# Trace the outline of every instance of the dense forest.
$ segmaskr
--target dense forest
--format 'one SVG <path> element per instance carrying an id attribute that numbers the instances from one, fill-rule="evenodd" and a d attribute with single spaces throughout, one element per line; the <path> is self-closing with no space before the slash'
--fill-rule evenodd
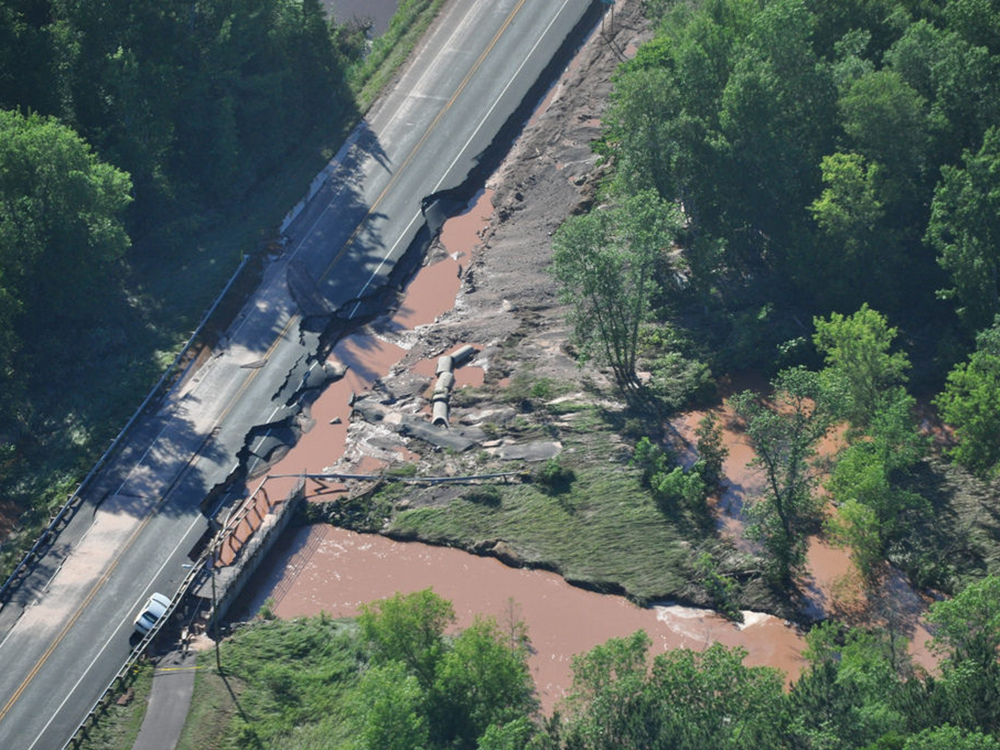
<path id="1" fill-rule="evenodd" d="M 619 68 L 599 150 L 610 168 L 591 211 L 571 217 L 553 236 L 553 276 L 566 303 L 579 356 L 606 368 L 637 423 L 647 427 L 690 402 L 718 397 L 713 384 L 720 374 L 750 369 L 772 378 L 768 394 L 747 390 L 728 398 L 764 475 L 765 490 L 746 507 L 746 531 L 756 544 L 759 578 L 794 607 L 806 564 L 807 537 L 820 533 L 847 548 L 873 603 L 894 564 L 915 585 L 943 593 L 928 611 L 940 668 L 932 676 L 909 660 L 905 635 L 883 611 L 862 628 L 829 620 L 808 629 L 805 670 L 788 687 L 775 669 L 745 666 L 743 652 L 715 645 L 700 653 L 681 649 L 652 657 L 646 634 L 611 641 L 574 659 L 574 686 L 553 717 L 538 714 L 525 661 L 531 637 L 519 623 L 485 620 L 447 636 L 451 607 L 427 592 L 371 604 L 355 624 L 318 620 L 256 624 L 227 642 L 235 676 L 251 688 L 256 720 L 227 729 L 263 747 L 452 748 L 504 749 L 779 748 L 810 750 L 989 750 L 1000 746 L 1000 586 L 994 554 L 980 554 L 950 528 L 955 509 L 930 498 L 917 476 L 942 486 L 941 464 L 953 461 L 984 487 L 1000 473 L 1000 117 L 1000 5 L 989 0 L 847 0 L 647 0 L 656 36 Z M 683 466 L 655 430 L 635 441 L 630 460 L 650 498 L 666 515 L 705 514 L 725 457 L 718 424 L 710 416 L 697 428 L 698 461 Z M 284 630 L 328 644 L 301 678 L 251 655 L 284 640 Z M 740 582 L 707 554 L 700 569 L 717 609 L 739 620 Z M 954 430 L 942 457 L 921 424 L 936 414 Z M 818 470 L 816 445 L 839 425 L 844 447 Z"/>
<path id="2" fill-rule="evenodd" d="M 776 680 L 715 648 L 702 655 L 672 654 L 649 663 L 642 638 L 609 644 L 577 663 L 577 691 L 559 747 L 739 747 L 868 748 L 995 747 L 1000 713 L 996 633 L 998 614 L 991 562 L 964 552 L 962 540 L 929 554 L 923 541 L 938 512 L 913 477 L 928 470 L 929 439 L 919 422 L 935 412 L 954 432 L 945 454 L 986 483 L 1000 476 L 1000 4 L 987 0 L 862 0 L 831 3 L 806 0 L 648 1 L 645 8 L 657 22 L 655 37 L 619 68 L 599 150 L 613 168 L 596 209 L 568 220 L 554 236 L 554 270 L 581 352 L 608 367 L 623 394 L 638 406 L 672 409 L 704 391 L 707 374 L 756 369 L 772 376 L 770 394 L 746 391 L 730 398 L 765 477 L 765 490 L 745 511 L 747 533 L 759 546 L 764 578 L 792 599 L 806 567 L 806 538 L 820 530 L 849 549 L 864 588 L 875 598 L 892 562 L 919 586 L 934 586 L 955 596 L 931 608 L 943 659 L 940 679 L 914 675 L 889 629 L 849 630 L 830 623 L 810 631 L 809 669 L 784 698 Z M 680 507 L 707 494 L 715 473 L 706 457 L 688 469 L 679 465 L 653 437 L 639 442 L 635 455 L 651 493 Z M 815 462 L 817 443 L 839 423 L 847 443 L 829 465 L 821 496 Z M 839 509 L 827 514 L 828 497 Z"/>
<path id="3" fill-rule="evenodd" d="M 386 77 L 433 15 L 441 0 L 406 0 L 386 35 L 371 43 L 363 25 L 330 25 L 319 0 L 192 0 L 140 3 L 117 0 L 12 0 L 0 4 L 0 501 L 3 535 L 19 520 L 20 542 L 29 541 L 50 507 L 66 498 L 165 368 L 245 254 L 260 257 L 282 217 L 334 151 Z M 17 553 L 18 541 L 2 544 L 5 569 Z M 237 290 L 254 284 L 252 264 Z"/>
<path id="4" fill-rule="evenodd" d="M 222 652 L 254 720 L 236 717 L 218 746 L 406 748 L 791 748 L 809 750 L 989 750 L 1000 746 L 1000 581 L 997 560 L 941 537 L 936 508 L 914 477 L 932 474 L 921 417 L 938 415 L 954 432 L 944 456 L 984 484 L 1000 473 L 1000 2 L 982 0 L 646 0 L 656 33 L 618 72 L 599 150 L 610 169 L 592 211 L 570 218 L 553 237 L 553 275 L 569 307 L 580 354 L 605 366 L 644 425 L 709 394 L 720 374 L 751 370 L 771 377 L 769 399 L 747 390 L 729 399 L 766 476 L 765 492 L 748 510 L 747 529 L 759 549 L 760 579 L 793 603 L 809 535 L 822 531 L 848 547 L 868 592 L 876 592 L 891 562 L 915 584 L 948 594 L 930 608 L 942 669 L 932 677 L 910 663 L 899 631 L 826 623 L 810 629 L 806 670 L 788 690 L 775 670 L 746 667 L 738 650 L 677 651 L 651 658 L 645 635 L 610 642 L 575 660 L 571 695 L 553 719 L 539 716 L 525 661 L 531 637 L 519 624 L 483 620 L 450 636 L 451 606 L 427 592 L 371 605 L 356 622 L 259 623 L 226 642 Z M 313 0 L 167 3 L 141 8 L 131 3 L 16 0 L 0 8 L 0 212 L 1 436 L 8 466 L 25 451 L 29 429 L 46 424 L 33 409 L 36 379 L 73 365 L 39 342 L 38 332 L 61 327 L 80 350 L 117 350 L 118 329 L 106 317 L 129 308 L 128 271 L 149 257 L 166 259 L 268 177 L 318 120 L 351 110 L 343 75 L 359 40 L 327 27 Z M 705 511 L 705 499 L 720 479 L 719 427 L 709 420 L 700 429 L 698 463 L 682 467 L 652 432 L 636 444 L 630 460 L 659 508 Z M 835 425 L 845 425 L 845 447 L 828 465 L 825 490 L 840 510 L 830 517 L 813 463 L 817 443 Z M 734 583 L 708 560 L 703 571 L 721 612 L 736 613 Z"/>

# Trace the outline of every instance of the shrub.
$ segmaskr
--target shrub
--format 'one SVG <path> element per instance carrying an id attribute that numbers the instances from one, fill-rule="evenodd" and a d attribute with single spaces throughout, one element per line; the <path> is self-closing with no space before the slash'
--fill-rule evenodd
<path id="1" fill-rule="evenodd" d="M 495 507 L 501 503 L 502 498 L 502 494 L 499 488 L 494 485 L 484 485 L 469 490 L 463 495 L 463 499 L 475 503 Z"/>
<path id="2" fill-rule="evenodd" d="M 533 480 L 537 483 L 546 491 L 553 494 L 558 494 L 568 491 L 572 483 L 576 478 L 575 473 L 572 469 L 563 466 L 555 459 L 549 459 L 533 474 Z"/>

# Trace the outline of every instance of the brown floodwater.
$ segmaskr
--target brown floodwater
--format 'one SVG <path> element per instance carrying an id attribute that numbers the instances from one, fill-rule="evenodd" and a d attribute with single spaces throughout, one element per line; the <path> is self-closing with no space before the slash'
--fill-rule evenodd
<path id="1" fill-rule="evenodd" d="M 266 598 L 273 598 L 273 611 L 282 619 L 325 612 L 335 617 L 355 616 L 361 604 L 402 592 L 407 593 L 430 588 L 453 604 L 460 628 L 470 625 L 476 613 L 495 617 L 502 627 L 513 621 L 524 620 L 531 642 L 529 664 L 544 710 L 549 713 L 571 684 L 571 658 L 613 637 L 624 637 L 642 628 L 652 637 L 654 654 L 680 646 L 700 651 L 714 642 L 747 648 L 746 664 L 774 666 L 785 671 L 790 680 L 798 676 L 802 664 L 800 633 L 773 616 L 747 612 L 745 625 L 738 626 L 709 611 L 677 606 L 638 607 L 622 597 L 598 594 L 570 586 L 556 573 L 511 568 L 495 559 L 475 556 L 459 550 L 416 543 L 401 543 L 376 535 L 367 535 L 320 525 L 295 530 L 267 559 L 243 605 L 248 614 L 256 613 Z"/>
<path id="2" fill-rule="evenodd" d="M 930 598 L 915 591 L 900 572 L 892 569 L 873 602 L 866 596 L 860 574 L 852 562 L 847 548 L 834 545 L 818 535 L 809 538 L 807 557 L 807 572 L 799 584 L 806 601 L 806 611 L 814 619 L 835 617 L 851 624 L 878 624 L 890 626 L 910 639 L 908 651 L 916 664 L 929 671 L 936 667 L 938 661 L 926 646 L 931 636 L 925 620 Z M 760 469 L 748 465 L 754 457 L 754 452 L 728 402 L 724 400 L 722 405 L 713 411 L 723 428 L 723 442 L 729 451 L 723 469 L 725 475 L 722 494 L 712 499 L 718 529 L 744 551 L 754 551 L 754 546 L 745 536 L 742 508 L 765 490 L 764 477 Z M 674 442 L 682 461 L 689 466 L 695 459 L 695 430 L 706 411 L 684 413 L 670 424 L 679 439 Z M 821 460 L 832 458 L 846 443 L 846 426 L 839 426 L 823 438 L 817 446 L 817 455 Z M 832 504 L 826 511 L 832 515 L 837 513 Z M 758 383 L 754 389 L 763 392 L 765 387 Z"/>
<path id="3" fill-rule="evenodd" d="M 495 616 L 502 624 L 523 619 L 533 642 L 530 665 L 544 708 L 549 712 L 570 686 L 572 657 L 606 641 L 644 628 L 651 636 L 655 653 L 678 647 L 702 649 L 714 641 L 748 649 L 747 664 L 778 666 L 793 680 L 802 665 L 799 632 L 774 617 L 748 612 L 745 626 L 736 626 L 712 612 L 677 606 L 637 607 L 622 597 L 601 595 L 570 586 L 554 573 L 509 568 L 496 559 L 478 557 L 458 550 L 413 543 L 403 543 L 326 526 L 315 526 L 292 531 L 266 561 L 246 594 L 243 608 L 252 615 L 268 597 L 275 599 L 274 610 L 281 618 L 325 612 L 338 617 L 356 615 L 360 604 L 393 595 L 431 587 L 454 604 L 460 627 L 470 624 L 477 613 Z M 433 321 L 452 306 L 459 287 L 462 260 L 467 261 L 492 215 L 491 193 L 483 192 L 468 211 L 446 223 L 441 236 L 449 257 L 422 269 L 408 287 L 399 311 L 389 320 L 339 342 L 330 359 L 349 367 L 345 377 L 329 386 L 311 408 L 315 425 L 272 470 L 273 474 L 323 471 L 344 457 L 352 396 L 365 391 L 404 357 L 405 351 L 378 338 L 380 330 L 396 334 Z M 482 385 L 483 370 L 469 363 L 455 370 L 457 387 Z M 329 499 L 345 489 L 341 484 L 306 482 L 309 499 Z M 284 497 L 296 482 L 295 478 L 268 480 L 266 487 L 270 497 Z M 379 469 L 381 461 L 365 455 L 350 468 L 360 473 Z M 413 370 L 432 379 L 437 357 L 420 361 Z M 247 524 L 257 522 L 258 512 L 248 513 Z"/>
<path id="4" fill-rule="evenodd" d="M 347 368 L 344 377 L 330 384 L 311 406 L 310 414 L 313 425 L 287 454 L 269 470 L 271 475 L 312 473 L 323 473 L 336 465 L 343 471 L 362 473 L 377 472 L 386 462 L 376 456 L 352 456 L 344 463 L 352 399 L 369 389 L 405 357 L 406 350 L 384 339 L 429 323 L 452 308 L 460 286 L 461 260 L 469 258 L 492 214 L 492 191 L 481 191 L 463 213 L 444 222 L 440 239 L 448 255 L 442 260 L 422 267 L 407 287 L 399 307 L 393 315 L 339 341 L 328 358 L 329 362 Z M 317 483 L 310 481 L 307 485 L 307 498 L 325 500 L 332 494 L 345 491 L 345 485 L 334 482 Z M 466 364 L 456 370 L 456 387 L 483 384 L 483 370 Z M 285 498 L 298 481 L 293 477 L 276 477 L 268 480 L 267 489 L 272 497 Z M 436 363 L 436 358 L 422 361 L 416 370 L 432 380 Z M 399 455 L 404 461 L 418 458 L 413 454 L 401 449 Z"/>

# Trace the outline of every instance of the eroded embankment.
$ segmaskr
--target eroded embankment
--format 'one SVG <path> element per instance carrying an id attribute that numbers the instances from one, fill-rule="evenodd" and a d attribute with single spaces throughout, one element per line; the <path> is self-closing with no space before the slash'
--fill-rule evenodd
<path id="1" fill-rule="evenodd" d="M 465 399 L 462 386 L 509 382 L 510 360 L 542 381 L 581 377 L 574 363 L 562 350 L 566 338 L 547 271 L 550 234 L 566 215 L 591 200 L 595 159 L 587 144 L 596 136 L 616 53 L 634 40 L 639 24 L 638 3 L 626 3 L 620 42 L 612 49 L 602 39 L 592 40 L 559 83 L 511 157 L 490 182 L 497 187 L 498 214 L 488 229 L 480 216 L 491 211 L 488 192 L 467 215 L 476 225 L 462 232 L 474 243 L 485 237 L 482 249 L 452 246 L 446 224 L 442 260 L 421 270 L 393 318 L 374 323 L 341 343 L 332 352 L 338 366 L 348 365 L 346 377 L 327 388 L 311 407 L 312 428 L 272 471 L 276 472 L 374 470 L 403 456 L 418 470 L 462 465 L 452 456 L 396 428 L 411 418 L 427 419 L 436 357 L 468 342 L 480 350 L 473 362 L 457 370 L 456 395 Z M 535 649 L 530 665 L 546 707 L 550 708 L 569 685 L 571 657 L 611 637 L 624 636 L 642 627 L 652 633 L 658 649 L 682 646 L 701 648 L 713 641 L 748 647 L 752 664 L 773 664 L 797 676 L 801 643 L 797 631 L 777 618 L 748 612 L 742 628 L 708 611 L 676 606 L 640 608 L 622 597 L 601 595 L 570 586 L 556 574 L 508 567 L 493 559 L 418 543 L 401 543 L 321 525 L 301 530 L 266 566 L 270 571 L 246 601 L 250 614 L 269 596 L 281 617 L 325 611 L 340 617 L 356 613 L 359 604 L 391 593 L 432 587 L 455 604 L 463 625 L 477 612 L 526 621 Z M 476 450 L 494 458 L 505 453 L 517 462 L 525 446 L 505 441 L 494 425 L 516 410 L 501 403 L 480 405 L 472 419 L 485 434 Z M 313 501 L 354 495 L 363 489 L 347 482 L 308 481 Z M 532 439 L 533 450 L 562 450 L 558 439 Z M 439 304 L 432 315 L 419 315 L 432 301 Z M 376 402 L 380 409 L 364 407 L 364 402 Z M 358 407 L 352 420 L 349 402 Z"/>
<path id="2" fill-rule="evenodd" d="M 522 96 L 506 113 L 494 106 L 475 133 L 496 131 L 480 153 L 460 152 L 433 192 L 421 199 L 422 219 L 401 257 L 387 264 L 392 269 L 386 278 L 373 277 L 358 296 L 331 310 L 315 278 L 300 265 L 290 261 L 285 272 L 286 285 L 300 312 L 295 332 L 304 351 L 287 372 L 283 385 L 259 411 L 267 417 L 247 430 L 235 468 L 212 488 L 202 507 L 215 514 L 246 493 L 246 479 L 259 475 L 297 444 L 310 424 L 310 410 L 320 390 L 343 374 L 337 367 L 326 364 L 333 349 L 342 341 L 389 310 L 422 263 L 431 240 L 437 236 L 447 217 L 461 210 L 505 156 L 537 103 L 593 28 L 599 13 L 597 4 L 588 5 Z M 345 151 L 344 159 L 357 159 L 353 146 Z M 330 180 L 339 173 L 333 167 Z M 351 141 L 365 138 L 354 134 Z"/>

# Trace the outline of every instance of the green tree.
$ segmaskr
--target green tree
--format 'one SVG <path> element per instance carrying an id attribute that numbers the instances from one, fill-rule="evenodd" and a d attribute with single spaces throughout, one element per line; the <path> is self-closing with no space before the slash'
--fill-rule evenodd
<path id="1" fill-rule="evenodd" d="M 906 739 L 901 750 L 998 750 L 1000 745 L 994 737 L 977 732 L 969 732 L 947 724 L 942 726 L 924 730 Z"/>
<path id="2" fill-rule="evenodd" d="M 354 745 L 358 750 L 421 750 L 429 746 L 429 732 L 426 718 L 423 712 L 425 696 L 416 677 L 408 672 L 404 664 L 398 661 L 390 661 L 381 666 L 373 666 L 363 674 L 358 687 L 355 719 L 357 730 Z"/>
<path id="3" fill-rule="evenodd" d="M 854 561 L 869 583 L 875 583 L 881 562 L 886 556 L 892 543 L 905 538 L 918 514 L 926 511 L 927 503 L 920 495 L 899 486 L 899 479 L 906 475 L 926 451 L 927 439 L 920 431 L 915 415 L 915 400 L 901 388 L 889 390 L 871 420 L 866 433 L 854 436 L 849 445 L 839 454 L 826 487 L 840 507 L 840 516 L 831 518 L 828 527 L 833 535 L 852 548 Z"/>
<path id="4" fill-rule="evenodd" d="M 997 652 L 1000 647 L 1000 579 L 992 575 L 970 584 L 952 599 L 936 602 L 931 605 L 928 621 L 938 628 L 932 644 L 946 656 L 942 669 L 944 675 L 943 688 L 948 700 L 948 711 L 952 721 L 966 729 L 993 732 L 1000 730 L 1000 666 Z"/>
<path id="5" fill-rule="evenodd" d="M 905 644 L 884 631 L 867 631 L 854 627 L 844 632 L 839 625 L 829 621 L 812 628 L 806 637 L 807 647 L 804 653 L 810 667 L 793 686 L 790 697 L 796 724 L 794 734 L 802 740 L 803 747 L 845 750 L 864 747 L 891 733 L 905 733 L 908 727 L 909 687 L 901 675 L 909 671 L 910 666 Z"/>
<path id="6" fill-rule="evenodd" d="M 537 730 L 534 724 L 526 717 L 521 717 L 505 724 L 491 724 L 480 739 L 476 750 L 524 750 L 530 746 L 532 742 L 537 736 Z"/>
<path id="7" fill-rule="evenodd" d="M 718 418 L 714 412 L 708 412 L 699 422 L 695 432 L 697 438 L 698 464 L 699 472 L 707 484 L 711 487 L 717 486 L 724 477 L 724 463 L 729 454 L 729 449 L 725 445 L 722 427 Z"/>
<path id="8" fill-rule="evenodd" d="M 490 726 L 505 726 L 535 712 L 534 687 L 527 664 L 527 644 L 520 640 L 512 646 L 508 635 L 502 631 L 494 619 L 479 618 L 456 637 L 438 664 L 429 712 L 434 735 L 442 746 L 473 749 Z"/>
<path id="9" fill-rule="evenodd" d="M 1000 315 L 992 326 L 977 337 L 977 349 L 966 362 L 960 363 L 949 373 L 944 391 L 934 401 L 946 422 L 954 426 L 959 445 L 950 450 L 955 460 L 982 476 L 997 476 L 1000 472 Z"/>
<path id="10" fill-rule="evenodd" d="M 953 287 L 942 291 L 946 297 L 955 298 L 959 304 L 958 312 L 972 330 L 978 330 L 989 324 L 1000 310 L 1000 128 L 994 127 L 987 130 L 979 152 L 966 151 L 963 155 L 964 167 L 942 166 L 942 179 L 935 190 L 926 237 L 930 245 L 938 252 L 940 265 L 949 273 Z"/>
<path id="11" fill-rule="evenodd" d="M 929 143 L 927 103 L 897 72 L 889 70 L 874 70 L 856 79 L 839 101 L 842 123 L 852 145 L 852 150 L 864 156 L 869 162 L 880 164 L 885 171 L 882 195 L 887 207 L 899 201 L 909 201 L 917 190 L 926 165 Z"/>
<path id="12" fill-rule="evenodd" d="M 831 152 L 836 95 L 831 74 L 818 60 L 809 41 L 816 17 L 802 0 L 777 0 L 760 5 L 740 46 L 740 54 L 724 87 L 719 114 L 719 155 L 725 160 L 713 177 L 719 181 L 720 205 L 715 206 L 720 228 L 709 228 L 713 234 L 721 234 L 729 241 L 731 262 L 758 274 L 761 268 L 784 271 L 804 238 L 806 217 L 802 209 L 818 191 L 820 155 Z"/>
<path id="13" fill-rule="evenodd" d="M 433 686 L 438 663 L 446 648 L 443 636 L 445 628 L 456 619 L 451 604 L 429 589 L 409 594 L 398 594 L 371 604 L 362 605 L 358 621 L 362 639 L 368 646 L 373 662 L 378 666 L 394 661 L 402 662 L 417 678 L 423 689 L 428 690 Z"/>
<path id="14" fill-rule="evenodd" d="M 46 318 L 79 315 L 99 307 L 94 298 L 115 283 L 108 268 L 123 255 L 130 242 L 119 216 L 131 200 L 129 176 L 100 161 L 79 135 L 52 119 L 30 114 L 27 118 L 16 112 L 0 111 L 0 275 L 10 294 L 23 303 L 26 314 L 44 314 Z"/>
<path id="15" fill-rule="evenodd" d="M 904 352 L 889 353 L 898 329 L 888 326 L 886 318 L 865 304 L 850 317 L 833 312 L 828 320 L 817 317 L 813 320 L 816 331 L 812 340 L 823 357 L 826 365 L 824 377 L 833 379 L 838 385 L 842 385 L 845 398 L 840 411 L 856 428 L 869 424 L 889 390 L 905 381 L 910 364 Z"/>
<path id="16" fill-rule="evenodd" d="M 862 155 L 854 153 L 837 153 L 823 158 L 821 164 L 822 179 L 826 187 L 820 197 L 810 204 L 809 209 L 820 230 L 821 240 L 815 262 L 833 273 L 819 273 L 824 283 L 817 286 L 817 292 L 836 302 L 870 298 L 875 290 L 883 291 L 893 287 L 887 284 L 886 274 L 892 271 L 894 264 L 887 258 L 885 233 L 878 224 L 886 212 L 878 194 L 877 182 L 879 166 L 867 162 Z M 817 272 L 814 265 L 810 272 Z"/>
<path id="17" fill-rule="evenodd" d="M 837 515 L 828 519 L 825 526 L 827 532 L 838 544 L 849 546 L 851 560 L 868 585 L 875 586 L 885 554 L 883 536 L 875 510 L 869 506 L 852 497 L 840 503 Z"/>
<path id="18" fill-rule="evenodd" d="M 628 638 L 614 639 L 573 660 L 574 679 L 563 733 L 566 747 L 588 750 L 636 749 L 653 747 L 693 750 L 712 747 L 726 750 L 787 747 L 787 714 L 780 675 L 775 669 L 744 667 L 745 651 L 714 644 L 700 654 L 686 649 L 673 650 L 648 661 L 649 637 L 641 631 Z"/>
<path id="19" fill-rule="evenodd" d="M 634 737 L 632 733 L 642 724 L 636 720 L 648 672 L 647 656 L 651 641 L 645 631 L 637 631 L 628 637 L 612 639 L 584 654 L 574 656 L 572 660 L 573 682 L 566 700 L 567 727 L 566 734 L 571 738 L 577 738 L 577 747 L 593 750 L 611 750 L 615 748 L 637 748 L 642 746 L 643 737 Z"/>
<path id="20" fill-rule="evenodd" d="M 765 476 L 765 489 L 762 496 L 753 501 L 748 510 L 748 533 L 763 544 L 769 574 L 778 584 L 790 585 L 805 563 L 806 533 L 818 523 L 819 502 L 812 493 L 816 480 L 812 472 L 810 459 L 815 455 L 815 446 L 830 428 L 832 417 L 819 376 L 805 369 L 789 369 L 781 372 L 772 383 L 774 393 L 770 404 L 763 403 L 756 393 L 745 391 L 736 395 L 731 402 L 736 413 L 744 420 L 748 437 L 757 455 L 750 465 L 762 468 Z"/>
<path id="21" fill-rule="evenodd" d="M 649 316 L 652 295 L 656 289 L 656 270 L 666 256 L 680 223 L 678 211 L 649 191 L 644 191 L 614 207 L 571 218 L 560 227 L 553 239 L 554 254 L 552 272 L 560 287 L 560 299 L 571 306 L 570 317 L 575 335 L 585 355 L 594 356 L 611 368 L 617 384 L 627 395 L 637 394 L 640 384 L 635 370 L 640 329 Z"/>
<path id="22" fill-rule="evenodd" d="M 58 336 L 61 328 L 71 321 L 75 329 L 99 315 L 107 295 L 117 293 L 121 279 L 116 264 L 130 243 L 120 219 L 131 198 L 129 176 L 98 160 L 87 144 L 70 129 L 49 118 L 0 110 L 0 433 L 6 437 L 6 426 L 25 410 L 23 396 L 32 370 L 19 359 L 23 341 L 31 341 L 35 347 Z"/>

